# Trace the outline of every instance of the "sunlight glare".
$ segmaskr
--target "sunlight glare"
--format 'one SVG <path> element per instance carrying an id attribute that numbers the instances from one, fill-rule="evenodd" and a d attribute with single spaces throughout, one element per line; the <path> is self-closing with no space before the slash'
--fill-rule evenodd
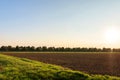
<path id="1" fill-rule="evenodd" d="M 114 28 L 110 28 L 106 30 L 105 35 L 106 41 L 110 43 L 116 43 L 118 41 L 119 37 L 119 33 L 118 29 Z"/>

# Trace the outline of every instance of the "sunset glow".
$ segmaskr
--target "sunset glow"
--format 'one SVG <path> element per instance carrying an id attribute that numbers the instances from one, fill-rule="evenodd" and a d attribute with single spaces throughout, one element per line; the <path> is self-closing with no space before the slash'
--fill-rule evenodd
<path id="1" fill-rule="evenodd" d="M 119 33 L 118 29 L 113 27 L 114 28 L 110 28 L 106 30 L 105 34 L 105 38 L 107 42 L 105 43 L 112 43 L 113 44 L 118 42 L 119 38 Z"/>

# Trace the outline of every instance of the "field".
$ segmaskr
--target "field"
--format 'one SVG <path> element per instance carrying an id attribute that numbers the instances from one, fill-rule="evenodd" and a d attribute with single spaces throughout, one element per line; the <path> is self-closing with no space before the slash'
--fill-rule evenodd
<path id="1" fill-rule="evenodd" d="M 5 55 L 0 54 L 0 80 L 120 80 L 120 78 L 118 77 L 107 76 L 95 75 L 89 75 L 79 71 L 75 71 L 68 69 L 58 66 L 49 64 L 47 64 L 40 62 L 32 60 L 31 60 L 24 58 L 18 58 Z"/>
<path id="2" fill-rule="evenodd" d="M 48 53 L 50 52 L 46 53 L 26 53 L 22 52 L 24 53 L 4 53 L 4 54 L 18 57 L 32 59 L 32 60 L 36 60 L 47 63 L 59 65 L 64 67 L 69 68 L 73 70 L 78 70 L 86 73 L 93 74 L 101 74 L 105 75 L 120 76 L 120 54 L 118 53 Z"/>

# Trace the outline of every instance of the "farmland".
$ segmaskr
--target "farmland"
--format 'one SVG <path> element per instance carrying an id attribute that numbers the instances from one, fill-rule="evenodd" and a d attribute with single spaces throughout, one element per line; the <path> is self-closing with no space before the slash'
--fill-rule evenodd
<path id="1" fill-rule="evenodd" d="M 4 53 L 4 54 L 18 57 L 25 58 L 26 58 L 39 61 L 47 63 L 59 65 L 61 66 L 75 70 L 78 70 L 86 73 L 93 74 L 101 74 L 105 75 L 120 76 L 120 54 L 118 53 L 54 53 L 56 52 L 52 53 L 53 52 L 49 53 L 50 52 L 44 53 L 26 53 L 22 52 L 24 53 Z"/>
<path id="2" fill-rule="evenodd" d="M 4 55 L 0 54 L 0 80 L 120 80 L 120 78 L 118 77 L 109 76 L 105 75 L 106 76 L 96 75 L 91 75 L 78 71 L 74 71 L 69 69 L 54 65 L 48 64 L 47 64 L 40 62 L 24 58 L 18 58 Z"/>

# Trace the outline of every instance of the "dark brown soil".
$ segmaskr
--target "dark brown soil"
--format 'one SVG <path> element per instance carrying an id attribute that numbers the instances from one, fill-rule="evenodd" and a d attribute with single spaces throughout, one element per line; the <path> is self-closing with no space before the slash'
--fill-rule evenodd
<path id="1" fill-rule="evenodd" d="M 118 53 L 4 53 L 4 54 L 18 57 L 27 58 L 40 61 L 43 62 L 52 64 L 61 65 L 61 66 L 69 68 L 75 70 L 79 70 L 87 73 L 94 74 L 103 74 L 116 76 L 120 76 L 120 54 Z"/>

